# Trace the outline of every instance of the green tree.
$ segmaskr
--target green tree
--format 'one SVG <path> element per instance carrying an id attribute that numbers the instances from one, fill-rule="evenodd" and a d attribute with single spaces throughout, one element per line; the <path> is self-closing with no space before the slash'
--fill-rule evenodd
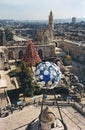
<path id="1" fill-rule="evenodd" d="M 6 40 L 9 41 L 13 40 L 13 33 L 9 30 L 7 30 L 5 31 L 6 35 Z"/>
<path id="2" fill-rule="evenodd" d="M 20 77 L 20 81 L 22 85 L 22 86 L 24 89 L 23 88 L 24 92 L 25 97 L 26 96 L 30 96 L 30 97 L 34 95 L 35 86 L 35 82 L 34 84 L 31 73 L 30 67 L 27 66 L 26 63 L 23 62 L 21 68 Z"/>

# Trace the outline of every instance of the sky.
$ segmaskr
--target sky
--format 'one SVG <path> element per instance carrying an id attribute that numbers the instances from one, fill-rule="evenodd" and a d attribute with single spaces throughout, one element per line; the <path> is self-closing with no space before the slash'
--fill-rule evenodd
<path id="1" fill-rule="evenodd" d="M 25 20 L 47 20 L 48 18 L 49 12 L 52 10 L 54 18 L 55 19 L 72 18 L 72 17 L 81 18 L 85 18 L 85 0 L 0 0 L 0 19 L 8 19 Z"/>

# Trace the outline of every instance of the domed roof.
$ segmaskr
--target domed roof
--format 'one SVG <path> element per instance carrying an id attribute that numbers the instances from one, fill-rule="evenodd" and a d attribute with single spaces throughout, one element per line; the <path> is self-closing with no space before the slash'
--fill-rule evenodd
<path id="1" fill-rule="evenodd" d="M 55 115 L 49 107 L 46 107 L 46 109 L 44 109 L 40 115 L 40 116 L 39 119 L 40 117 L 40 122 L 46 123 L 50 123 L 55 121 Z"/>
<path id="2" fill-rule="evenodd" d="M 66 59 L 69 60 L 73 59 L 72 58 L 70 55 L 66 55 Z"/>

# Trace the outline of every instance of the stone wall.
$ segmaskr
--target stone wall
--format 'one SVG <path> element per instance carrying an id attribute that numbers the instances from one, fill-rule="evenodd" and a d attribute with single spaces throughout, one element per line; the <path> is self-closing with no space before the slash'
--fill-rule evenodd
<path id="1" fill-rule="evenodd" d="M 62 40 L 59 46 L 60 46 L 63 50 L 68 52 L 69 50 L 69 53 L 75 61 L 77 61 L 81 63 L 84 63 L 85 65 L 85 45 L 83 44 L 82 44 L 75 42 L 67 40 Z"/>
<path id="2" fill-rule="evenodd" d="M 46 58 L 50 58 L 55 56 L 55 44 L 51 43 L 53 44 L 47 44 L 39 45 L 35 45 L 37 51 L 42 59 Z M 27 46 L 9 46 L 7 47 L 8 51 L 8 58 L 9 60 L 16 59 L 21 59 L 25 51 Z"/>
<path id="3" fill-rule="evenodd" d="M 72 62 L 72 72 L 78 76 L 80 80 L 82 80 L 84 83 L 85 85 L 85 65 L 80 64 L 75 62 Z"/>

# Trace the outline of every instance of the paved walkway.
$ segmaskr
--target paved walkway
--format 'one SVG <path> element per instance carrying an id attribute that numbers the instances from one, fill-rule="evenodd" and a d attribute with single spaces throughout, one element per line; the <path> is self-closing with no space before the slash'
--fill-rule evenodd
<path id="1" fill-rule="evenodd" d="M 30 106 L 25 107 L 22 111 L 18 111 L 13 114 L 11 114 L 7 117 L 0 119 L 0 130 L 26 130 L 27 127 L 30 122 L 39 116 L 40 113 L 40 109 L 41 110 L 39 106 L 36 107 L 32 105 Z M 63 119 L 66 124 L 68 128 L 68 130 L 85 130 L 85 118 L 81 115 L 74 109 L 71 107 L 66 106 L 68 107 L 63 107 L 62 106 L 61 111 L 63 118 Z M 53 107 L 54 106 L 50 107 L 53 109 L 56 114 L 57 119 L 59 117 L 60 119 L 59 114 L 57 108 L 55 106 Z"/>

